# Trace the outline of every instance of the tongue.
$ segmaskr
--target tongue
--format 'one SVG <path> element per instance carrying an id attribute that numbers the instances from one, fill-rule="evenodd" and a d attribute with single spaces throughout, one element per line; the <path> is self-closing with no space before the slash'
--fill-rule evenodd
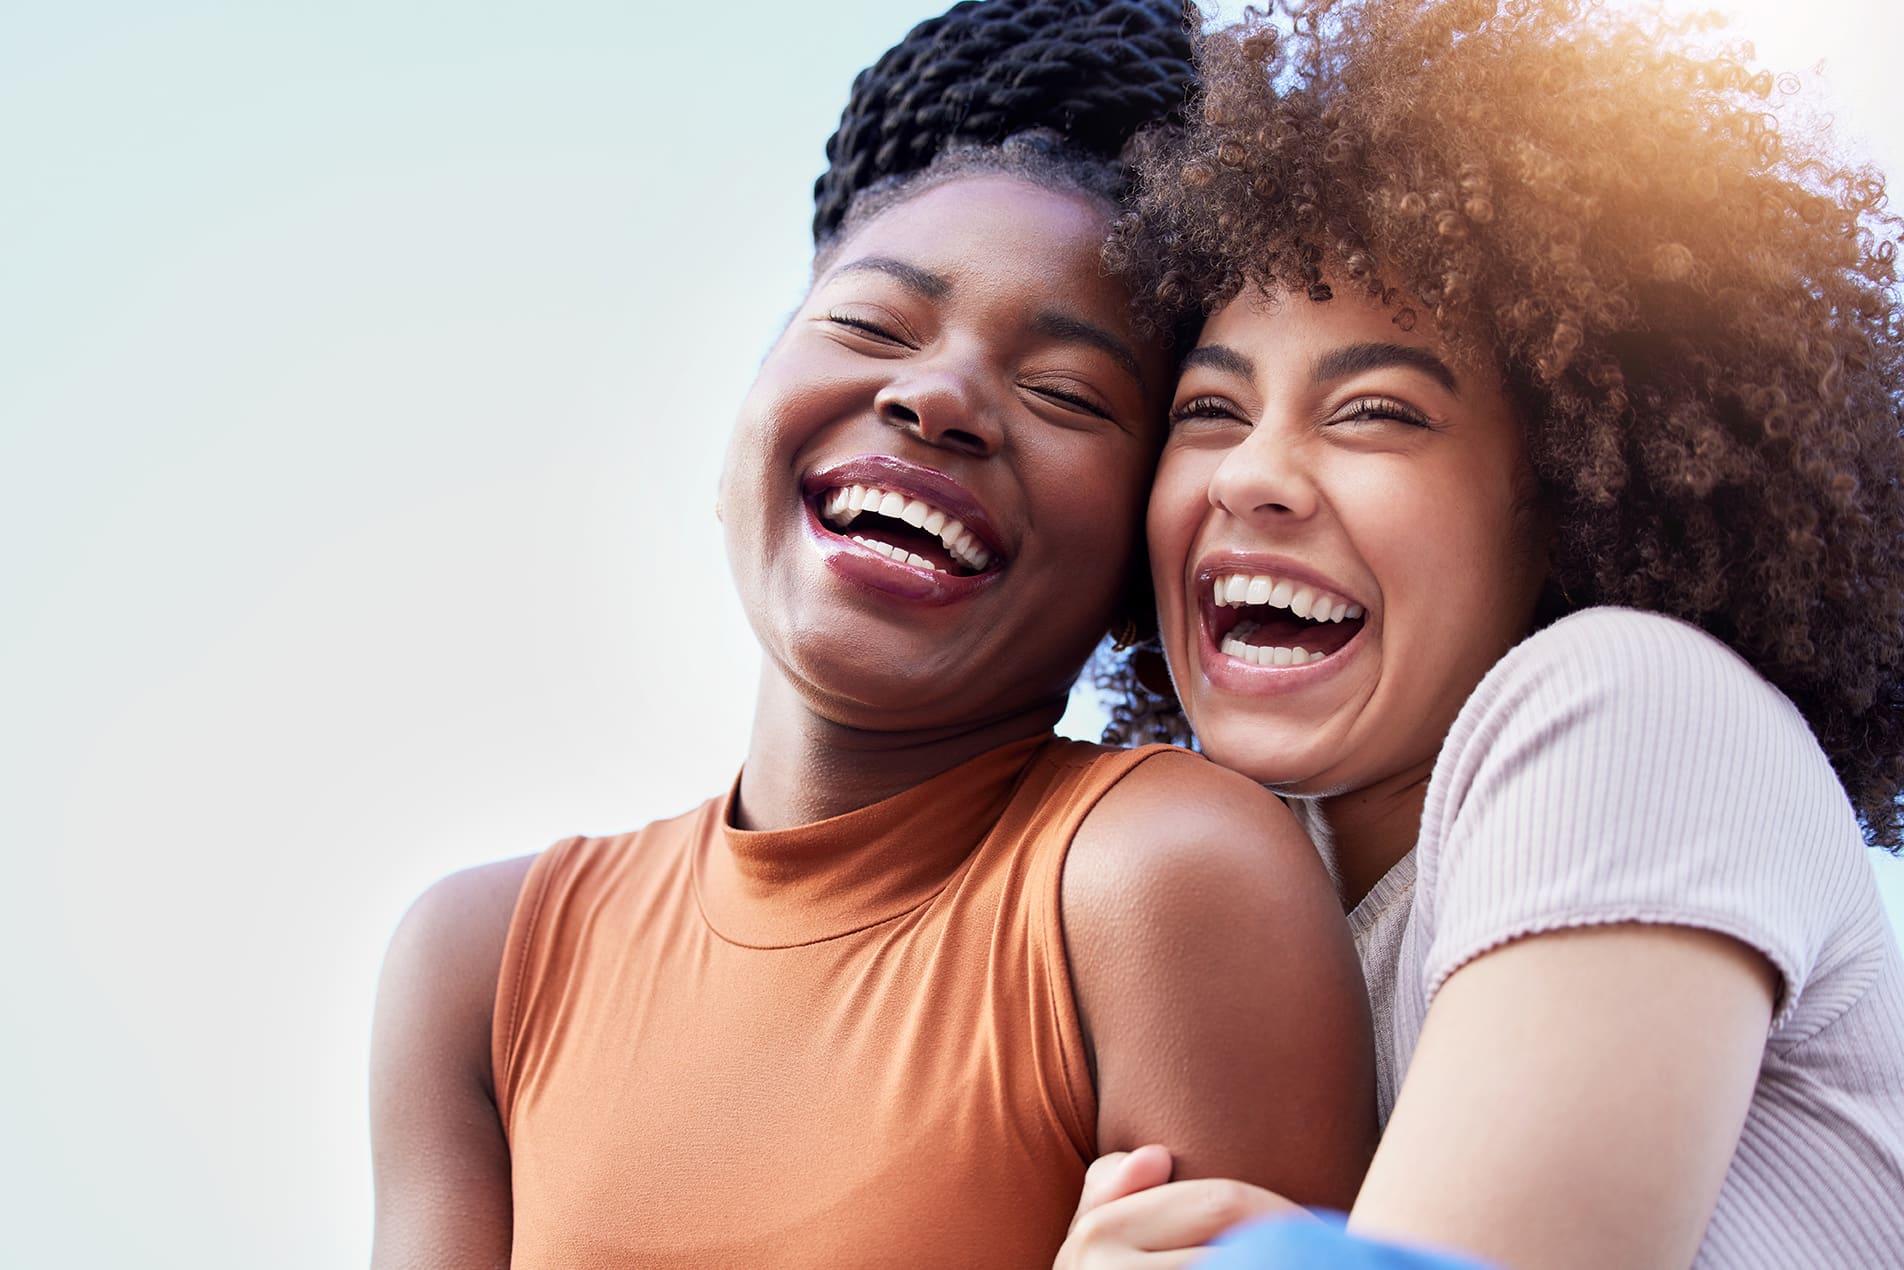
<path id="1" fill-rule="evenodd" d="M 1299 618 L 1284 609 L 1266 608 L 1248 610 L 1248 615 L 1233 633 L 1248 644 L 1261 647 L 1300 647 L 1309 652 L 1334 653 L 1344 646 L 1362 626 L 1361 619 L 1349 619 L 1335 623 L 1318 623 Z"/>

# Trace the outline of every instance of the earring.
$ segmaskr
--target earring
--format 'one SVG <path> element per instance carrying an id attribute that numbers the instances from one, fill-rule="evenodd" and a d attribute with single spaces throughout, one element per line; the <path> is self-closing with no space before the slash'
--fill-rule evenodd
<path id="1" fill-rule="evenodd" d="M 1139 641 L 1139 633 L 1136 620 L 1127 614 L 1112 631 L 1112 646 L 1114 651 L 1122 652 L 1136 645 Z"/>

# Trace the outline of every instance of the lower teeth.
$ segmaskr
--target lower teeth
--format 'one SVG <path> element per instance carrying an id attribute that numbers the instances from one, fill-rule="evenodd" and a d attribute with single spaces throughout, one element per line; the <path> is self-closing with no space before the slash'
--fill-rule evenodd
<path id="1" fill-rule="evenodd" d="M 850 535 L 851 540 L 897 562 L 904 563 L 942 573 L 946 571 L 925 558 L 877 540 L 873 540 L 857 535 Z"/>
<path id="2" fill-rule="evenodd" d="M 1312 652 L 1300 647 L 1261 646 L 1249 644 L 1235 637 L 1228 637 L 1222 643 L 1219 650 L 1224 654 L 1256 665 L 1271 666 L 1286 666 L 1308 664 L 1324 659 L 1328 654 L 1324 652 Z"/>

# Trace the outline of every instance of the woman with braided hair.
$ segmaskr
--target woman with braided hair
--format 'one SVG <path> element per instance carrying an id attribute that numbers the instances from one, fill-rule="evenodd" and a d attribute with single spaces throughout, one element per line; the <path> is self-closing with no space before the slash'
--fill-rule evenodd
<path id="1" fill-rule="evenodd" d="M 1904 841 L 1904 325 L 1896 269 L 1899 229 L 1876 171 L 1842 161 L 1744 47 L 1692 41 L 1709 28 L 1556 0 L 1317 0 L 1207 39 L 1200 121 L 1152 166 L 1121 256 L 1165 316 L 1189 310 L 1201 324 L 1179 378 L 1148 524 L 1164 651 L 1204 752 L 1288 796 L 1332 862 L 1372 995 L 1385 1134 L 1348 1221 L 1358 1234 L 1458 1250 L 1506 1266 L 1894 1267 L 1904 1250 L 1904 971 L 1864 849 Z M 1257 1188 L 1197 1180 L 1158 1186 L 1169 1159 L 1153 1148 L 1097 1167 L 1066 1265 L 1177 1265 L 1228 1219 L 1288 1205 Z M 1316 1227 L 1280 1227 L 1312 1248 Z"/>
<path id="2" fill-rule="evenodd" d="M 923 24 L 857 82 L 818 188 L 811 290 L 765 359 L 739 412 L 721 488 L 733 576 L 765 656 L 747 762 L 727 795 L 628 835 L 566 840 L 538 856 L 454 874 L 421 897 L 394 937 L 379 993 L 372 1075 L 378 1266 L 1049 1265 L 1093 1154 L 1167 1137 L 1185 1174 L 1238 1175 L 1316 1203 L 1347 1202 L 1373 1147 L 1372 1059 L 1354 955 L 1321 864 L 1286 809 L 1258 786 L 1176 748 L 1116 751 L 1053 736 L 1070 685 L 1105 630 L 1135 617 L 1131 570 L 1169 387 L 1168 349 L 1136 333 L 1128 293 L 1100 264 L 1127 177 L 1118 157 L 1138 129 L 1168 119 L 1189 88 L 1188 41 L 1175 3 L 988 0 Z"/>

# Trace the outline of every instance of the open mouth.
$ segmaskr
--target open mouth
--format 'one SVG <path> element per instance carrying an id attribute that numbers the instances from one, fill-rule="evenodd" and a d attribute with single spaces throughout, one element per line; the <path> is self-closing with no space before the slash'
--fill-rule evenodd
<path id="1" fill-rule="evenodd" d="M 815 513 L 827 528 L 862 547 L 900 563 L 955 577 L 974 577 L 1000 566 L 1001 556 L 958 518 L 912 493 L 854 482 L 825 488 L 812 495 Z"/>
<path id="2" fill-rule="evenodd" d="M 1223 655 L 1260 666 L 1299 666 L 1323 660 L 1344 648 L 1364 626 L 1365 612 L 1363 606 L 1309 584 L 1263 574 L 1221 573 L 1211 578 L 1211 601 L 1205 615 L 1212 641 Z"/>

